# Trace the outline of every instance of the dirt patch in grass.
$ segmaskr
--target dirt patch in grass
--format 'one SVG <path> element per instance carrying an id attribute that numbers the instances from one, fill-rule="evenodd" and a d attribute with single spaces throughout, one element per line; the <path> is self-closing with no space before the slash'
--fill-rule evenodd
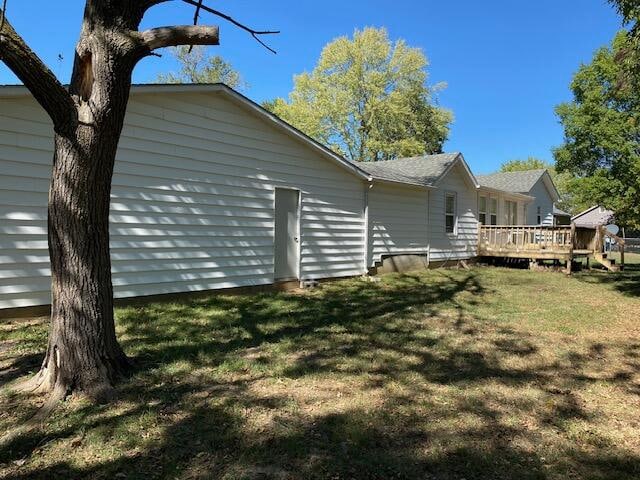
<path id="1" fill-rule="evenodd" d="M 63 403 L 42 429 L 25 434 L 0 447 L 0 478 L 43 478 L 140 479 L 156 478 L 287 479 L 307 478 L 526 479 L 634 479 L 640 476 L 640 344 L 639 336 L 640 297 L 633 293 L 640 282 L 640 272 L 631 269 L 620 275 L 582 272 L 570 279 L 558 273 L 478 268 L 468 271 L 441 270 L 383 277 L 380 282 L 341 281 L 311 291 L 231 297 L 218 296 L 187 302 L 121 309 L 117 310 L 118 337 L 137 366 L 134 375 L 120 385 L 118 401 L 108 406 L 93 406 L 75 398 Z M 5 387 L 0 402 L 0 430 L 12 429 L 35 411 L 40 400 L 11 395 L 9 386 L 37 363 L 46 338 L 46 324 L 0 325 L 0 381 Z"/>

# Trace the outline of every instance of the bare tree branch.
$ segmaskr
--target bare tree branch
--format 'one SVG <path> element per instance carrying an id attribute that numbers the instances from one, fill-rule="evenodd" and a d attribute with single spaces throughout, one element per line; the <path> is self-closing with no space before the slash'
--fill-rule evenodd
<path id="1" fill-rule="evenodd" d="M 44 109 L 53 121 L 55 132 L 61 132 L 74 125 L 77 120 L 77 111 L 72 97 L 51 71 L 29 47 L 15 31 L 9 22 L 5 19 L 0 33 L 0 58 L 7 66 L 24 84 L 30 91 L 36 100 Z M 4 16 L 4 9 L 1 14 Z"/>
<path id="2" fill-rule="evenodd" d="M 198 4 L 197 5 L 194 13 L 194 17 L 193 24 L 196 25 L 197 25 L 199 18 L 200 11 L 203 5 L 203 0 L 198 0 Z"/>
<path id="3" fill-rule="evenodd" d="M 205 5 L 201 2 L 197 0 L 180 0 L 185 3 L 194 6 L 198 9 L 201 9 L 207 12 L 222 18 L 227 21 L 247 32 L 259 43 L 274 54 L 277 52 L 261 40 L 259 36 L 263 35 L 276 34 L 281 33 L 278 31 L 263 30 L 263 31 L 253 29 L 239 22 L 228 15 Z"/>
<path id="4" fill-rule="evenodd" d="M 4 27 L 5 20 L 6 14 L 7 0 L 5 0 L 3 1 L 2 12 L 2 18 L 0 24 L 0 33 Z"/>
<path id="5" fill-rule="evenodd" d="M 144 31 L 138 34 L 144 48 L 146 50 L 145 54 L 149 54 L 157 49 L 171 46 L 188 45 L 219 45 L 219 28 L 215 26 L 186 25 L 184 26 L 171 26 L 155 28 Z"/>
<path id="6" fill-rule="evenodd" d="M 195 10 L 194 15 L 193 24 L 196 25 L 198 24 L 199 16 L 202 5 L 204 0 L 198 0 L 198 4 Z M 194 45 L 190 45 L 189 49 L 189 53 L 191 53 L 193 49 Z"/>

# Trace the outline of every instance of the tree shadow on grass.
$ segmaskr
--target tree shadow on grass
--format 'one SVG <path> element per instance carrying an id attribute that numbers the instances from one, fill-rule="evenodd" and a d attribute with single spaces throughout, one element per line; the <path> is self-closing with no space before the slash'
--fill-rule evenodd
<path id="1" fill-rule="evenodd" d="M 11 356 L 5 359 L 0 353 L 0 388 L 13 381 L 26 375 L 31 372 L 37 371 L 42 362 L 42 354 L 31 354 L 15 356 Z"/>
<path id="2" fill-rule="evenodd" d="M 627 296 L 634 297 L 640 297 L 640 263 L 626 264 L 623 271 L 613 273 L 599 269 L 595 269 L 591 271 L 584 271 L 575 275 L 579 280 L 588 283 L 605 285 Z"/>
<path id="3" fill-rule="evenodd" d="M 411 478 L 474 479 L 505 478 L 538 479 L 573 475 L 593 479 L 633 478 L 640 470 L 640 457 L 611 445 L 599 454 L 580 446 L 565 451 L 566 462 L 550 474 L 548 462 L 536 448 L 541 428 L 565 434 L 574 422 L 595 422 L 575 391 L 602 380 L 582 372 L 595 362 L 607 361 L 612 345 L 595 345 L 586 352 L 573 352 L 565 362 L 539 359 L 539 340 L 510 327 L 497 327 L 474 309 L 488 292 L 475 272 L 441 272 L 427 275 L 396 275 L 380 283 L 354 281 L 331 284 L 312 292 L 213 297 L 177 304 L 160 304 L 122 310 L 118 316 L 123 346 L 136 360 L 137 372 L 119 387 L 120 401 L 111 407 L 87 406 L 71 410 L 43 431 L 32 431 L 0 449 L 0 465 L 28 459 L 23 469 L 12 470 L 13 479 L 64 478 L 204 478 L 288 479 L 293 478 Z M 39 457 L 48 444 L 71 447 L 81 431 L 85 433 L 75 442 L 80 449 L 117 448 L 112 458 L 79 461 L 77 457 L 38 464 Z M 638 350 L 627 346 L 628 371 L 635 369 Z M 509 417 L 527 418 L 536 428 L 527 428 Z M 308 401 L 294 397 L 301 385 L 306 386 Z M 609 378 L 611 384 L 628 385 L 629 377 Z M 349 388 L 359 389 L 363 398 L 350 396 Z M 323 397 L 335 390 L 342 396 Z M 304 402 L 316 402 L 313 408 L 305 408 Z M 507 397 L 516 388 L 523 394 Z"/>

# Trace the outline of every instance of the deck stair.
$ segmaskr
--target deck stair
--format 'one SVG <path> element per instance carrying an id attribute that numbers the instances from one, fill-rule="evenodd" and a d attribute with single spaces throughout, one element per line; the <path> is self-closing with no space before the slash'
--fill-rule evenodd
<path id="1" fill-rule="evenodd" d="M 607 253 L 594 253 L 594 259 L 608 270 L 612 272 L 617 272 L 621 270 L 620 265 L 615 264 L 615 260 L 607 258 Z"/>

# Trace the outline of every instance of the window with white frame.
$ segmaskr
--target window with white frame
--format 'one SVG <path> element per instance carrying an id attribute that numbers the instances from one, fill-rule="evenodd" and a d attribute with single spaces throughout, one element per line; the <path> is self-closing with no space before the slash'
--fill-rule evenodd
<path id="1" fill-rule="evenodd" d="M 517 215 L 517 202 L 511 201 L 505 201 L 506 219 L 508 225 L 517 225 L 518 220 Z"/>
<path id="2" fill-rule="evenodd" d="M 480 196 L 479 199 L 479 221 L 482 225 L 486 225 L 487 223 L 487 197 L 485 196 Z"/>
<path id="3" fill-rule="evenodd" d="M 455 234 L 457 229 L 456 200 L 456 193 L 445 193 L 445 229 L 446 233 Z"/>
<path id="4" fill-rule="evenodd" d="M 490 201 L 490 224 L 493 225 L 497 225 L 498 198 L 491 198 Z"/>

